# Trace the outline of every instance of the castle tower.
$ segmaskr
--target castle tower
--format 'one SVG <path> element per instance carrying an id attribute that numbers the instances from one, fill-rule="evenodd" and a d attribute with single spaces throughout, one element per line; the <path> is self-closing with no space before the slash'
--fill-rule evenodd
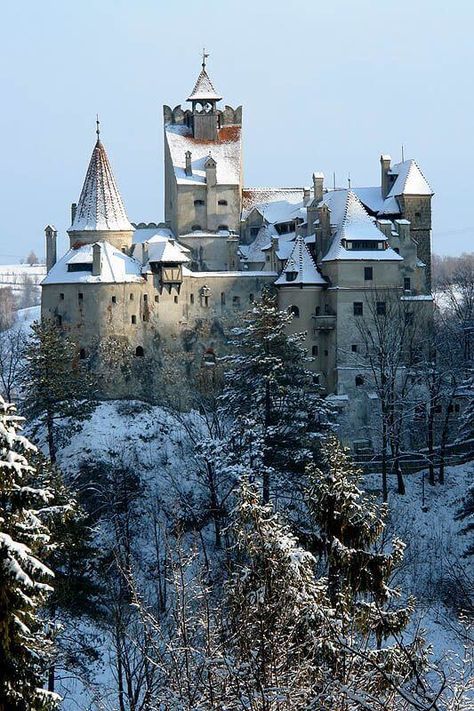
<path id="1" fill-rule="evenodd" d="M 204 52 L 201 70 L 188 100 L 191 104 L 192 109 L 164 106 L 165 168 L 165 219 L 174 233 L 193 252 L 193 267 L 204 270 L 228 268 L 226 240 L 229 233 L 238 233 L 240 229 L 241 195 L 243 185 L 241 138 L 242 109 L 226 106 L 222 109 L 218 107 L 221 97 L 215 88 L 207 72 L 206 63 L 207 56 Z"/>
<path id="2" fill-rule="evenodd" d="M 97 140 L 90 161 L 78 203 L 72 210 L 72 224 L 68 231 L 71 247 L 77 244 L 90 244 L 102 240 L 106 240 L 115 247 L 127 253 L 132 243 L 133 228 L 128 219 L 125 210 L 112 170 L 106 151 L 100 139 L 98 121 L 97 123 Z"/>
<path id="3" fill-rule="evenodd" d="M 215 141 L 218 135 L 219 119 L 217 108 L 217 104 L 222 98 L 215 89 L 206 71 L 206 62 L 207 54 L 203 52 L 202 68 L 191 94 L 187 99 L 192 103 L 193 127 L 193 136 L 198 140 L 204 140 Z"/>

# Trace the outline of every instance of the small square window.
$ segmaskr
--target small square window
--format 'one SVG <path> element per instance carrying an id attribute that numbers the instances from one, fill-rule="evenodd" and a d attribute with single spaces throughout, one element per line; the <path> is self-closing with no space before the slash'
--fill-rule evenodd
<path id="1" fill-rule="evenodd" d="M 356 344 L 352 344 L 351 346 L 351 350 L 353 353 L 357 353 L 358 351 L 358 346 Z"/>
<path id="2" fill-rule="evenodd" d="M 144 302 L 147 302 L 148 298 L 147 294 L 144 294 L 143 297 Z"/>
<path id="3" fill-rule="evenodd" d="M 60 300 L 64 300 L 64 293 L 60 293 L 59 298 L 60 296 Z"/>
<path id="4" fill-rule="evenodd" d="M 364 279 L 365 281 L 369 281 L 373 280 L 373 267 L 365 267 L 364 270 Z"/>
<path id="5" fill-rule="evenodd" d="M 113 303 L 115 304 L 117 302 L 117 298 L 115 295 L 111 297 L 112 304 Z"/>
<path id="6" fill-rule="evenodd" d="M 154 299 L 155 303 L 159 303 L 159 295 L 155 295 Z"/>
<path id="7" fill-rule="evenodd" d="M 134 299 L 134 294 L 132 293 L 130 293 L 130 300 L 133 301 Z"/>
<path id="8" fill-rule="evenodd" d="M 386 302 L 377 302 L 376 305 L 376 311 L 377 315 L 386 315 Z"/>
<path id="9" fill-rule="evenodd" d="M 78 295 L 78 300 L 81 301 L 83 300 L 83 293 L 79 292 Z"/>
<path id="10" fill-rule="evenodd" d="M 359 316 L 363 315 L 363 303 L 361 302 L 353 302 L 353 314 L 357 316 Z"/>
<path id="11" fill-rule="evenodd" d="M 131 322 L 132 324 L 136 324 L 136 315 L 132 315 L 131 318 Z"/>

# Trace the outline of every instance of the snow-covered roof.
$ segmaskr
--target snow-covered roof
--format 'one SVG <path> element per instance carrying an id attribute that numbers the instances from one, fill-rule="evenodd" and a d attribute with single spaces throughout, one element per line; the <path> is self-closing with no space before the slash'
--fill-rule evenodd
<path id="1" fill-rule="evenodd" d="M 396 175 L 397 177 L 389 193 L 388 198 L 407 194 L 412 195 L 433 195 L 433 192 L 427 181 L 423 175 L 415 160 L 412 159 L 393 165 L 390 171 L 390 175 Z"/>
<path id="2" fill-rule="evenodd" d="M 292 250 L 283 270 L 275 284 L 281 286 L 304 285 L 326 285 L 327 283 L 323 276 L 319 272 L 307 247 L 302 236 L 298 236 L 295 240 Z M 288 273 L 296 273 L 296 278 L 292 279 L 288 281 L 286 275 Z"/>
<path id="3" fill-rule="evenodd" d="M 400 208 L 395 196 L 388 196 L 384 200 L 382 193 L 381 187 L 363 187 L 359 188 L 355 187 L 353 190 L 364 205 L 372 212 L 377 213 L 380 215 L 396 215 L 400 213 Z"/>
<path id="4" fill-rule="evenodd" d="M 133 228 L 129 221 L 104 147 L 100 140 L 96 141 L 89 164 L 73 222 L 68 231 L 132 231 Z"/>
<path id="5" fill-rule="evenodd" d="M 303 187 L 280 188 L 264 187 L 256 188 L 244 188 L 242 192 L 242 202 L 243 218 L 247 215 L 252 208 L 278 202 L 289 203 L 293 204 L 302 202 L 303 198 Z"/>
<path id="6" fill-rule="evenodd" d="M 207 101 L 211 100 L 218 101 L 222 98 L 216 91 L 208 75 L 204 66 L 203 67 L 197 79 L 191 95 L 188 97 L 188 101 Z"/>
<path id="7" fill-rule="evenodd" d="M 227 277 L 257 277 L 270 278 L 274 279 L 277 275 L 277 272 L 265 271 L 258 271 L 252 270 L 244 271 L 219 271 L 205 272 L 203 271 L 195 272 L 186 267 L 183 267 L 183 276 L 187 276 L 199 279 L 207 279 Z"/>
<path id="8" fill-rule="evenodd" d="M 93 258 L 93 245 L 89 244 L 70 249 L 51 269 L 43 281 L 42 286 L 53 284 L 74 283 L 109 283 L 142 282 L 140 262 L 118 250 L 105 240 L 100 240 L 97 244 L 101 246 L 101 274 L 94 277 L 89 269 L 82 271 L 68 271 L 68 265 L 91 265 Z"/>
<path id="9" fill-rule="evenodd" d="M 328 261 L 344 259 L 351 260 L 403 260 L 400 256 L 390 248 L 360 250 L 346 249 L 344 245 L 351 241 L 372 242 L 376 245 L 386 242 L 386 237 L 376 226 L 354 191 L 348 189 L 345 196 L 344 212 L 329 249 L 322 261 Z M 340 201 L 337 206 L 340 212 L 341 206 Z"/>
<path id="10" fill-rule="evenodd" d="M 193 137 L 191 129 L 183 125 L 167 124 L 165 128 L 165 135 L 170 152 L 177 182 L 183 184 L 201 183 L 205 185 L 206 179 L 205 163 L 210 154 L 216 163 L 216 175 L 217 183 L 223 185 L 239 185 L 241 172 L 241 127 L 236 125 L 224 126 L 218 129 L 218 136 L 216 141 L 199 140 Z M 192 175 L 186 175 L 185 153 L 191 151 L 191 159 Z"/>
<path id="11" fill-rule="evenodd" d="M 173 238 L 174 234 L 170 228 L 162 226 L 156 226 L 152 227 L 136 227 L 133 236 L 133 243 L 140 243 L 152 239 L 156 236 L 167 238 Z"/>
<path id="12" fill-rule="evenodd" d="M 190 260 L 186 253 L 190 251 L 184 248 L 172 239 L 168 239 L 167 237 L 156 236 L 148 241 L 148 250 L 149 262 L 174 263 L 185 263 L 190 261 Z"/>

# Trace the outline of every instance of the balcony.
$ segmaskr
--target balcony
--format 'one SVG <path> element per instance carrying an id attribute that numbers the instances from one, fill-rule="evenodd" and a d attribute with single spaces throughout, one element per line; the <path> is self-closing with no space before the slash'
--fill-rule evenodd
<path id="1" fill-rule="evenodd" d="M 330 331 L 335 329 L 336 323 L 336 314 L 326 314 L 324 315 L 313 316 L 314 328 L 315 331 Z"/>

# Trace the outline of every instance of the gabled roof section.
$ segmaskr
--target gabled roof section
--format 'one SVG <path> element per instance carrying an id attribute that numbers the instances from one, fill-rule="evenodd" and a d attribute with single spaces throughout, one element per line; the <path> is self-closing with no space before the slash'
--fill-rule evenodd
<path id="1" fill-rule="evenodd" d="M 125 210 L 104 146 L 98 138 L 92 154 L 77 207 L 74 219 L 69 231 L 134 231 L 128 219 Z"/>
<path id="2" fill-rule="evenodd" d="M 338 228 L 332 240 L 331 246 L 322 261 L 328 261 L 344 259 L 351 260 L 367 259 L 372 260 L 401 260 L 402 258 L 390 248 L 378 247 L 386 242 L 386 237 L 376 226 L 357 196 L 352 190 L 347 190 L 344 212 Z M 347 249 L 346 245 L 353 242 L 374 243 L 373 249 L 368 248 L 363 250 L 353 249 Z"/>
<path id="3" fill-rule="evenodd" d="M 281 286 L 321 285 L 322 286 L 328 284 L 319 272 L 308 249 L 302 236 L 298 236 L 295 240 L 293 248 L 284 268 L 278 279 L 276 280 L 275 284 Z M 286 275 L 289 273 L 296 274 L 296 278 L 288 280 Z"/>
<path id="4" fill-rule="evenodd" d="M 389 193 L 388 198 L 403 195 L 433 195 L 433 191 L 422 173 L 415 160 L 411 159 L 392 166 L 390 173 L 392 175 L 396 175 L 397 177 Z"/>
<path id="5" fill-rule="evenodd" d="M 190 261 L 190 259 L 186 253 L 190 251 L 183 247 L 173 239 L 171 239 L 157 235 L 148 241 L 148 245 L 149 263 L 155 262 L 162 263 L 185 263 Z M 144 270 L 146 270 L 146 266 L 145 264 Z"/>
<path id="6" fill-rule="evenodd" d="M 218 101 L 222 99 L 215 89 L 208 75 L 204 64 L 191 94 L 187 100 L 190 101 L 210 101 L 208 100 Z"/>
<path id="7" fill-rule="evenodd" d="M 142 282 L 140 262 L 123 253 L 105 240 L 101 240 L 97 243 L 101 248 L 101 272 L 98 276 L 93 275 L 86 265 L 92 265 L 93 257 L 93 245 L 89 244 L 70 249 L 51 269 L 41 285 L 72 283 L 111 283 Z M 69 271 L 68 265 L 84 265 L 86 269 Z"/>

